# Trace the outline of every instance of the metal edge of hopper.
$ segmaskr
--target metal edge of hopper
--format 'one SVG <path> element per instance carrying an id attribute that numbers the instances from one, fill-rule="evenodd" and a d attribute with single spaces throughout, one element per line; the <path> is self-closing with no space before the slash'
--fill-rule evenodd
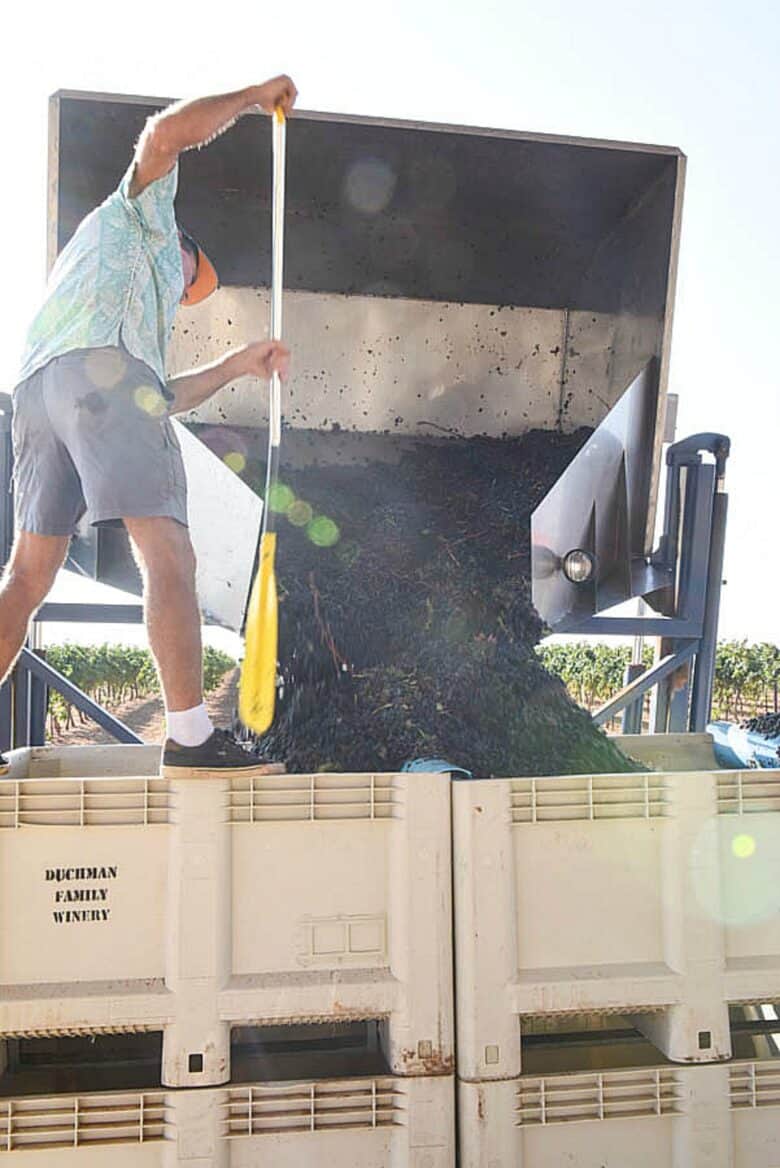
<path id="1" fill-rule="evenodd" d="M 532 591 L 534 603 L 545 624 L 553 631 L 574 631 L 580 620 L 665 584 L 665 577 L 646 564 L 643 545 L 650 507 L 649 486 L 655 467 L 654 447 L 647 439 L 653 435 L 659 363 L 654 359 L 641 371 L 532 514 Z M 595 559 L 595 575 L 584 584 L 571 583 L 561 569 L 565 555 L 573 549 L 582 549 Z"/>

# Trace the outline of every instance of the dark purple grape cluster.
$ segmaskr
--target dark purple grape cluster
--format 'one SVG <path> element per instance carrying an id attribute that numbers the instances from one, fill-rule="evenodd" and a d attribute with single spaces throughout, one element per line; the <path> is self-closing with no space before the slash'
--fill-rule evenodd
<path id="1" fill-rule="evenodd" d="M 780 713 L 764 713 L 766 714 L 756 716 L 745 721 L 741 724 L 742 728 L 767 738 L 772 739 L 780 737 Z"/>

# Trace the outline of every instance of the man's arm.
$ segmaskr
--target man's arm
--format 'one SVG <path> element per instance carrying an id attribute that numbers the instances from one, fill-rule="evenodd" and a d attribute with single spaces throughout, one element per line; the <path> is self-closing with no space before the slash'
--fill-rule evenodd
<path id="1" fill-rule="evenodd" d="M 186 412 L 197 407 L 228 383 L 244 376 L 254 376 L 267 380 L 277 371 L 284 380 L 287 374 L 289 363 L 289 350 L 277 340 L 253 343 L 229 352 L 212 363 L 197 370 L 182 374 L 168 381 L 167 388 L 175 396 L 170 408 L 170 413 Z"/>
<path id="2" fill-rule="evenodd" d="M 230 127 L 241 115 L 258 106 L 270 114 L 279 106 L 288 116 L 297 96 L 296 87 L 290 78 L 284 75 L 255 86 L 251 86 L 231 93 L 176 103 L 148 120 L 137 145 L 135 156 L 135 168 L 130 188 L 130 197 L 135 198 L 151 183 L 171 170 L 181 152 L 207 143 Z"/>

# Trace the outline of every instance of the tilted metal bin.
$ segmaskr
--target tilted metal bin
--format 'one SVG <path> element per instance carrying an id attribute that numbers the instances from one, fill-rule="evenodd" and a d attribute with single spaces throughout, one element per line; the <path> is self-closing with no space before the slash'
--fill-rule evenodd
<path id="1" fill-rule="evenodd" d="M 288 126 L 285 300 L 285 338 L 294 352 L 294 375 L 283 401 L 285 460 L 379 457 L 372 433 L 409 440 L 438 434 L 512 436 L 534 429 L 573 431 L 581 426 L 601 427 L 618 402 L 619 411 L 599 434 L 598 457 L 580 463 L 575 508 L 548 507 L 534 531 L 534 600 L 552 625 L 670 582 L 643 562 L 651 544 L 664 420 L 685 160 L 675 148 L 297 111 Z M 206 149 L 181 156 L 177 215 L 202 242 L 220 273 L 221 289 L 203 305 L 178 313 L 171 354 L 171 372 L 215 358 L 229 346 L 268 334 L 270 263 L 270 134 L 265 116 L 248 116 Z M 162 100 L 64 91 L 52 97 L 49 224 L 51 261 L 85 215 L 118 184 L 145 119 L 166 103 Z M 184 437 L 191 489 L 190 518 L 200 566 L 199 589 L 206 614 L 232 628 L 241 627 L 260 515 L 256 499 L 240 479 L 218 466 L 218 510 L 209 469 L 210 450 Z M 266 396 L 261 387 L 246 381 L 227 388 L 186 419 L 226 433 L 210 445 L 235 455 L 229 436 L 238 427 L 267 428 Z M 92 531 L 73 550 L 82 566 L 110 583 L 137 588 L 138 576 L 119 533 Z M 560 556 L 589 532 L 598 559 L 592 588 L 576 590 L 560 573 Z M 334 434 L 367 441 L 341 450 Z"/>

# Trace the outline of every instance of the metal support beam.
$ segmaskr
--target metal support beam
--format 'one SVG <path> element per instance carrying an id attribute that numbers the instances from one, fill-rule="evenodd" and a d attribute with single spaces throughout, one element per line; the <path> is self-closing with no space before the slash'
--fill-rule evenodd
<path id="1" fill-rule="evenodd" d="M 622 721 L 621 732 L 625 735 L 642 733 L 643 696 L 624 708 Z M 628 686 L 637 680 L 645 671 L 644 664 L 632 662 L 627 666 L 624 677 L 624 685 Z"/>
<path id="2" fill-rule="evenodd" d="M 687 672 L 676 679 L 676 684 L 670 687 L 669 693 L 668 728 L 668 733 L 684 733 L 689 731 L 690 703 L 690 665 L 687 665 Z"/>
<path id="3" fill-rule="evenodd" d="M 656 734 L 667 732 L 669 705 L 669 688 L 668 683 L 656 686 L 651 694 L 650 711 L 650 732 Z M 659 661 L 673 651 L 673 642 L 669 642 L 663 639 L 658 639 L 656 643 L 655 661 Z"/>
<path id="4" fill-rule="evenodd" d="M 678 652 L 665 657 L 623 688 L 618 694 L 593 712 L 592 716 L 595 723 L 601 725 L 609 721 L 629 705 L 634 703 L 651 688 L 693 657 L 698 647 L 698 641 L 694 640 Z"/>
<path id="5" fill-rule="evenodd" d="M 14 745 L 27 745 L 29 741 L 29 675 L 27 671 L 20 663 L 16 665 L 13 676 L 13 737 Z"/>
<path id="6" fill-rule="evenodd" d="M 709 719 L 714 675 L 727 505 L 725 470 L 730 448 L 729 439 L 719 434 L 698 434 L 671 447 L 667 453 L 668 474 L 664 532 L 657 552 L 649 560 L 656 568 L 668 572 L 675 599 L 669 617 L 618 618 L 596 615 L 579 622 L 575 619 L 555 631 L 657 637 L 661 640 L 660 658 L 653 667 L 595 712 L 593 720 L 602 725 L 624 709 L 624 727 L 637 723 L 640 695 L 652 688 L 651 727 L 653 733 L 703 731 Z M 714 465 L 703 462 L 702 451 L 714 456 Z"/>
<path id="7" fill-rule="evenodd" d="M 555 632 L 575 633 L 586 635 L 599 634 L 603 635 L 656 637 L 688 639 L 701 636 L 701 621 L 659 617 L 619 617 L 595 616 L 556 629 Z"/>
<path id="8" fill-rule="evenodd" d="M 124 743 L 140 744 L 144 741 L 122 722 L 109 713 L 44 660 L 25 647 L 19 659 L 20 664 L 33 675 L 59 692 L 78 709 L 91 718 L 116 739 Z"/>
<path id="9" fill-rule="evenodd" d="M 710 560 L 708 567 L 706 600 L 701 649 L 697 655 L 694 674 L 691 707 L 691 729 L 695 732 L 703 732 L 710 718 L 717 646 L 717 637 L 724 556 L 728 498 L 719 479 L 713 502 Z"/>
<path id="10" fill-rule="evenodd" d="M 49 692 L 48 687 L 42 679 L 30 673 L 29 745 L 34 746 L 44 746 L 46 739 L 46 718 L 48 707 L 48 698 Z"/>
<path id="11" fill-rule="evenodd" d="M 45 602 L 36 615 L 36 621 L 45 622 L 116 624 L 144 624 L 144 607 L 139 604 L 119 604 L 60 602 Z M 217 625 L 213 620 L 205 619 L 203 623 L 208 626 Z"/>
<path id="12" fill-rule="evenodd" d="M 4 752 L 10 748 L 12 744 L 11 722 L 12 710 L 12 687 L 9 679 L 0 688 L 0 752 Z"/>
<path id="13" fill-rule="evenodd" d="M 143 623 L 143 606 L 136 604 L 96 604 L 51 602 L 43 605 L 37 614 L 36 620 L 47 622 L 109 623 Z"/>

